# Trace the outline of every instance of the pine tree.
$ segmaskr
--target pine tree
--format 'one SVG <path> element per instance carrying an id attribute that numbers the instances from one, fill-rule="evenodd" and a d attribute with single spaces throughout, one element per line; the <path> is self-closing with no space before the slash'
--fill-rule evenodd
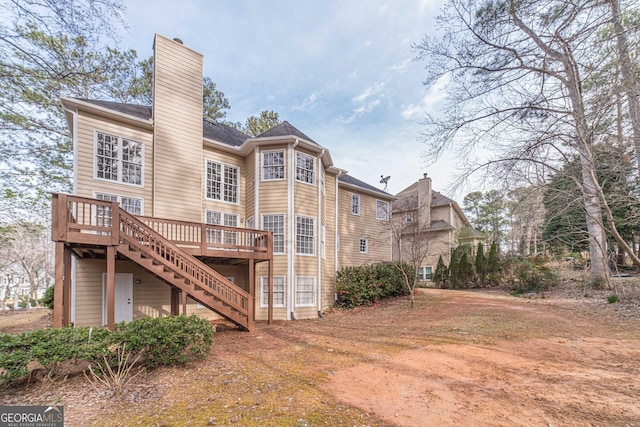
<path id="1" fill-rule="evenodd" d="M 443 261 L 442 256 L 439 257 L 437 264 L 433 277 L 434 282 L 441 288 L 445 288 L 447 283 L 449 280 L 449 272 L 447 267 Z"/>
<path id="2" fill-rule="evenodd" d="M 497 246 L 495 242 L 492 242 L 489 254 L 487 258 L 487 263 L 486 274 L 489 279 L 489 284 L 495 285 L 499 284 L 501 271 L 501 266 L 500 261 L 497 250 Z"/>
<path id="3" fill-rule="evenodd" d="M 475 270 L 477 275 L 476 280 L 477 285 L 483 287 L 485 286 L 487 265 L 487 261 L 484 255 L 484 245 L 480 242 L 477 249 L 474 266 L 475 266 Z"/>

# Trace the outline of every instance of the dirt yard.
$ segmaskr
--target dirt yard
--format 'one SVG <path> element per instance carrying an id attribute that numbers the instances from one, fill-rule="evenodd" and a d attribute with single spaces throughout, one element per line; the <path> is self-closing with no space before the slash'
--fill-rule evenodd
<path id="1" fill-rule="evenodd" d="M 640 426 L 640 298 L 622 286 L 621 301 L 610 305 L 605 298 L 609 293 L 588 291 L 576 284 L 563 289 L 528 297 L 512 297 L 506 292 L 471 292 L 422 289 L 412 310 L 406 298 L 355 311 L 333 311 L 322 319 L 262 325 L 250 333 L 221 329 L 216 335 L 212 354 L 203 362 L 146 372 L 120 396 L 94 390 L 83 377 L 43 382 L 0 392 L 0 402 L 7 404 L 60 404 L 65 406 L 65 421 L 68 426 L 106 425 L 185 426 L 475 426 Z"/>

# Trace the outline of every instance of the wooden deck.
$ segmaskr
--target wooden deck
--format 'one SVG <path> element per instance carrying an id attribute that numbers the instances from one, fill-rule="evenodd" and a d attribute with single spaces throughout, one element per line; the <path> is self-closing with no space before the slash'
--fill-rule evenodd
<path id="1" fill-rule="evenodd" d="M 70 313 L 71 253 L 79 257 L 105 258 L 107 270 L 107 327 L 114 328 L 115 258 L 122 255 L 147 270 L 172 287 L 171 312 L 178 315 L 180 296 L 184 313 L 188 296 L 247 330 L 253 327 L 255 316 L 255 263 L 269 261 L 269 305 L 268 320 L 272 322 L 273 290 L 273 238 L 271 232 L 131 215 L 120 208 L 119 203 L 62 194 L 52 194 L 52 240 L 56 242 L 56 271 L 54 301 L 54 326 L 70 325 Z M 214 259 L 219 263 L 239 264 L 246 263 L 248 267 L 249 287 L 248 292 L 226 279 L 211 267 L 203 263 L 200 258 Z"/>

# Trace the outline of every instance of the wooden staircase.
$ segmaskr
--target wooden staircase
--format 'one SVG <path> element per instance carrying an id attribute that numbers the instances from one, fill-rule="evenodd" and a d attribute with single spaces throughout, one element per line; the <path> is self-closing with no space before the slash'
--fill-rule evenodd
<path id="1" fill-rule="evenodd" d="M 269 299 L 273 297 L 272 265 L 273 257 L 273 238 L 271 233 L 266 231 L 187 222 L 149 217 L 138 217 L 128 213 L 115 202 L 54 193 L 52 197 L 52 239 L 56 244 L 54 307 L 54 327 L 71 325 L 71 298 L 72 256 L 106 259 L 106 275 L 107 327 L 114 328 L 114 313 L 115 261 L 118 255 L 126 258 L 148 271 L 165 283 L 182 292 L 184 305 L 187 296 L 244 329 L 249 330 L 254 326 L 255 304 L 253 268 L 256 262 L 269 261 Z M 201 261 L 198 256 L 230 262 L 246 262 L 249 270 L 249 293 L 238 286 Z M 178 313 L 177 292 L 172 292 L 172 313 Z M 268 314 L 269 323 L 272 318 L 271 302 Z M 233 236 L 228 239 L 215 239 L 221 236 Z"/>
<path id="2" fill-rule="evenodd" d="M 219 273 L 156 232 L 134 216 L 119 208 L 120 229 L 118 252 L 168 284 L 174 286 L 198 302 L 239 326 L 249 330 L 253 327 L 253 321 L 254 299 L 250 294 L 223 277 Z"/>

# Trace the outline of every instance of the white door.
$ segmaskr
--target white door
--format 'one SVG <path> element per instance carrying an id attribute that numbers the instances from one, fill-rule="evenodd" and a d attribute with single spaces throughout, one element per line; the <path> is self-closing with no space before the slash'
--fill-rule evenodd
<path id="1" fill-rule="evenodd" d="M 133 273 L 115 273 L 115 323 L 123 322 L 131 322 L 133 319 Z M 103 273 L 103 322 L 106 326 L 106 273 Z"/>

